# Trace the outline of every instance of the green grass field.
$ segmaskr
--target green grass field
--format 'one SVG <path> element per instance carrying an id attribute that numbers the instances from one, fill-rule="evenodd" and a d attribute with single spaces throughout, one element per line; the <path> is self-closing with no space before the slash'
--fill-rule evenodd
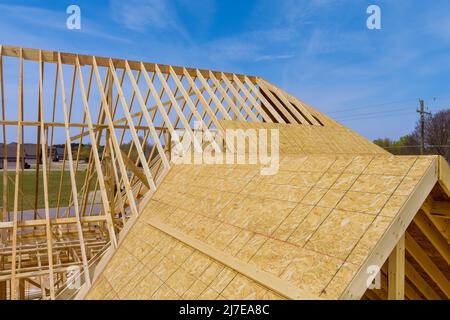
<path id="1" fill-rule="evenodd" d="M 25 171 L 21 180 L 20 184 L 23 194 L 23 210 L 34 209 L 36 190 L 36 172 L 32 171 Z M 51 171 L 48 183 L 49 201 L 49 207 L 53 208 L 57 206 L 57 202 L 62 171 Z M 72 191 L 69 171 L 65 171 L 63 176 L 60 200 L 60 208 L 69 205 L 70 195 Z M 8 211 L 12 211 L 14 203 L 14 188 L 15 172 L 8 172 L 10 179 L 8 179 Z M 38 208 L 44 208 L 44 198 L 42 172 L 40 172 L 39 179 Z M 79 192 L 84 182 L 86 171 L 79 171 L 76 176 L 76 181 L 78 190 Z M 22 196 L 19 190 L 19 210 L 22 210 Z M 0 197 L 3 197 L 3 183 L 0 183 Z M 3 182 L 3 172 L 0 172 L 0 178 Z M 94 179 L 91 184 L 91 188 L 92 190 L 95 183 Z M 21 178 L 21 174 L 19 174 L 19 178 Z"/>

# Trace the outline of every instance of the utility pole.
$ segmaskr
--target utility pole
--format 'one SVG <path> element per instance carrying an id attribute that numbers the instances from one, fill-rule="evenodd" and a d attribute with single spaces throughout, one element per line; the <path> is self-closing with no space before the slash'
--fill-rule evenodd
<path id="1" fill-rule="evenodd" d="M 424 100 L 422 99 L 419 100 L 420 104 L 420 109 L 416 110 L 416 112 L 420 113 L 421 134 L 421 140 L 420 151 L 422 156 L 424 154 L 425 144 L 425 127 L 424 129 L 425 123 L 425 114 L 431 115 L 431 113 L 429 112 L 425 112 L 424 107 Z"/>

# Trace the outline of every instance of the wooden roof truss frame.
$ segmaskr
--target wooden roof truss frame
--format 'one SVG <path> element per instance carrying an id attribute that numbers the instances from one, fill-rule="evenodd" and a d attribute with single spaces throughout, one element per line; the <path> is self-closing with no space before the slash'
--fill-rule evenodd
<path id="1" fill-rule="evenodd" d="M 79 268 L 76 277 L 87 290 L 135 220 L 172 165 L 171 156 L 172 140 L 180 139 L 177 133 L 185 132 L 194 137 L 194 122 L 200 123 L 208 133 L 223 133 L 221 120 L 337 127 L 341 125 L 265 80 L 252 76 L 143 62 L 0 45 L 0 92 L 3 157 L 2 182 L 2 208 L 0 212 L 0 299 L 67 299 L 79 296 L 78 290 L 71 287 L 71 279 L 67 279 L 67 268 Z M 365 290 L 363 273 L 358 273 L 341 298 L 435 299 L 448 297 L 450 289 L 444 263 L 449 263 L 449 190 L 450 172 L 446 161 L 439 161 L 430 170 L 402 212 L 365 263 L 381 265 L 382 290 Z M 303 297 L 301 293 L 269 277 L 264 278 L 252 269 L 229 260 L 230 267 L 244 268 L 246 275 L 284 292 L 287 298 Z M 37 159 L 32 169 L 26 169 L 25 143 L 35 143 Z M 57 164 L 51 160 L 54 145 L 64 145 L 63 159 Z M 424 243 L 432 246 L 441 258 L 432 260 L 425 252 Z M 17 142 L 14 156 L 7 153 L 7 144 Z M 221 253 L 198 247 L 220 261 Z M 28 194 L 24 180 L 33 185 L 33 194 Z M 216 151 L 221 151 L 223 145 L 215 144 Z"/>
<path id="2" fill-rule="evenodd" d="M 2 115 L 3 173 L 3 198 L 0 222 L 0 299 L 48 298 L 53 299 L 67 295 L 66 269 L 71 266 L 80 267 L 80 281 L 89 284 L 92 280 L 92 269 L 108 246 L 116 247 L 121 230 L 130 218 L 139 214 L 138 206 L 146 194 L 154 192 L 162 178 L 171 166 L 171 140 L 177 138 L 177 131 L 184 130 L 193 136 L 194 122 L 198 122 L 208 131 L 221 132 L 220 120 L 230 120 L 318 125 L 336 125 L 332 120 L 310 109 L 307 105 L 258 77 L 159 64 L 0 45 L 0 91 Z M 31 169 L 27 169 L 24 148 L 26 143 L 35 143 L 38 160 Z M 52 160 L 51 151 L 56 144 L 64 146 L 63 160 L 57 166 Z M 33 195 L 25 194 L 24 180 L 32 174 Z M 15 161 L 11 161 L 6 145 L 17 141 Z M 89 155 L 82 160 L 85 145 L 90 145 Z M 37 87 L 36 98 L 31 92 Z M 222 146 L 214 145 L 217 152 Z"/>

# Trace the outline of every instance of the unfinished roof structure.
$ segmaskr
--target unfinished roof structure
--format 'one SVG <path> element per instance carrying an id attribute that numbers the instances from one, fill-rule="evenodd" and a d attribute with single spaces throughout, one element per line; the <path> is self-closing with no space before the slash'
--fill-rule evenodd
<path id="1" fill-rule="evenodd" d="M 437 156 L 394 156 L 291 95 L 259 77 L 142 62 L 5 46 L 0 46 L 0 65 L 3 160 L 2 208 L 0 226 L 0 299 L 448 299 L 450 295 L 450 168 L 444 158 Z M 180 136 L 192 138 L 199 149 L 182 149 L 186 157 L 210 147 L 214 154 L 236 151 L 226 138 L 228 130 L 277 130 L 279 142 L 277 171 L 269 175 L 261 175 L 261 163 L 181 163 L 173 159 L 173 148 L 180 146 Z M 22 145 L 32 142 L 37 145 L 37 162 L 29 169 L 25 169 Z M 63 162 L 54 163 L 48 153 L 56 144 L 64 145 Z M 214 140 L 198 143 L 195 137 L 198 124 Z M 17 142 L 16 155 L 9 155 L 6 145 Z M 249 160 L 254 154 L 248 149 L 244 149 Z"/>

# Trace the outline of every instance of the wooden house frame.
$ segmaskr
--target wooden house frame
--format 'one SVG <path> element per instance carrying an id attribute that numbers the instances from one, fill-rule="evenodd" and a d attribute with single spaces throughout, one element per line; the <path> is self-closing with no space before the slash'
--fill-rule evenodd
<path id="1" fill-rule="evenodd" d="M 0 299 L 80 299 L 139 298 L 136 285 L 126 290 L 122 282 L 136 280 L 145 274 L 133 275 L 133 268 L 144 263 L 139 254 L 131 259 L 135 264 L 121 276 L 115 268 L 122 263 L 126 269 L 131 250 L 151 251 L 158 246 L 149 237 L 140 248 L 136 241 L 151 231 L 170 240 L 174 247 L 186 247 L 196 254 L 206 257 L 234 275 L 223 289 L 205 284 L 202 293 L 192 296 L 194 289 L 171 288 L 168 276 L 149 298 L 247 299 L 256 298 L 318 299 L 445 299 L 450 298 L 450 167 L 442 157 L 395 157 L 298 99 L 260 77 L 135 61 L 0 45 L 0 92 L 3 157 L 2 209 L 0 213 Z M 307 206 L 314 211 L 328 210 L 322 221 L 312 227 L 288 214 L 276 231 L 265 230 L 254 203 L 248 205 L 250 212 L 260 222 L 244 231 L 267 236 L 266 242 L 281 241 L 287 246 L 296 245 L 300 255 L 285 263 L 292 271 L 276 272 L 257 250 L 249 260 L 223 250 L 205 238 L 194 236 L 162 215 L 166 207 L 181 202 L 172 212 L 193 210 L 182 206 L 182 196 L 192 196 L 190 189 L 209 187 L 206 176 L 216 177 L 221 171 L 231 174 L 222 181 L 230 187 L 201 194 L 217 202 L 224 201 L 216 191 L 230 192 L 232 201 L 237 201 L 237 190 L 270 206 L 289 204 L 296 207 Z M 195 140 L 195 123 L 200 124 L 207 134 L 218 134 L 224 137 L 226 129 L 275 129 L 280 131 L 281 171 L 269 182 L 255 175 L 254 167 L 175 165 L 172 158 L 173 143 L 179 139 L 180 130 Z M 330 253 L 319 250 L 325 240 L 320 235 L 324 226 L 331 224 L 339 213 L 351 214 L 345 221 L 373 215 L 363 230 L 353 230 L 355 238 L 342 236 L 348 248 L 337 247 Z M 314 251 L 330 266 L 327 255 L 339 262 L 339 268 L 322 271 L 329 280 L 323 286 L 308 280 L 319 276 L 301 269 L 297 263 L 304 255 L 309 257 L 303 263 L 306 269 Z M 36 143 L 42 161 L 27 171 L 23 165 L 23 145 L 29 142 Z M 318 186 L 327 176 L 335 178 L 335 185 L 344 177 L 355 177 L 346 189 Z M 65 144 L 64 158 L 57 169 L 47 153 L 56 144 Z M 15 170 L 8 169 L 6 147 L 9 142 L 17 142 Z M 372 266 L 378 266 L 379 288 L 368 289 L 368 272 Z M 273 196 L 264 188 L 259 195 L 248 189 L 252 183 L 274 190 L 289 190 Z M 247 291 L 230 295 L 226 288 L 239 280 Z M 277 235 L 287 220 L 297 228 L 287 237 Z M 24 193 L 26 175 L 33 175 L 34 195 Z M 299 179 L 320 174 L 321 178 L 304 188 Z M 230 148 L 225 140 L 212 146 L 217 153 Z M 310 228 L 312 233 L 303 240 L 289 241 Z M 294 188 L 305 191 L 305 197 L 287 194 Z M 74 278 L 68 277 L 67 270 L 74 270 L 79 286 L 73 287 Z M 366 162 L 360 171 L 350 171 L 350 166 Z M 346 162 L 341 171 L 330 171 L 337 163 Z M 81 157 L 83 145 L 89 145 L 85 161 Z M 331 205 L 326 203 L 327 195 L 338 197 Z M 141 269 L 147 273 L 161 262 Z M 309 203 L 304 199 L 315 196 L 320 200 Z M 375 201 L 385 201 L 375 211 Z M 237 226 L 224 218 L 231 230 Z M 215 279 L 227 278 L 223 270 Z M 372 185 L 362 178 L 373 177 Z M 158 253 L 170 254 L 163 247 Z M 119 276 L 108 278 L 114 270 Z M 190 186 L 189 179 L 199 184 Z M 312 218 L 309 212 L 304 221 Z"/>

